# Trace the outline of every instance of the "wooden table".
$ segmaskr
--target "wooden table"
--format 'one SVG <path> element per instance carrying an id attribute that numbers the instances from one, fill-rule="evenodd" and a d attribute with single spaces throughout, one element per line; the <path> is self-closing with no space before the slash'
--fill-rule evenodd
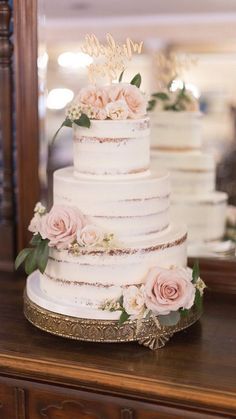
<path id="1" fill-rule="evenodd" d="M 236 417 L 236 297 L 232 295 L 221 295 L 208 292 L 205 304 L 205 312 L 201 321 L 189 329 L 174 336 L 164 349 L 154 352 L 135 344 L 91 344 L 68 340 L 50 335 L 40 331 L 25 320 L 22 311 L 22 298 L 24 279 L 12 274 L 0 274 L 0 419 L 36 419 L 40 418 L 61 419 L 132 419 L 211 418 Z"/>

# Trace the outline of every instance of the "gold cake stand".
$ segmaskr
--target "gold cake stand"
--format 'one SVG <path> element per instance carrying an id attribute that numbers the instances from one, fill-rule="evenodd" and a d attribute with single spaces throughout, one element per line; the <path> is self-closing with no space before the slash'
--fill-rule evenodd
<path id="1" fill-rule="evenodd" d="M 192 308 L 187 316 L 182 318 L 176 326 L 160 326 L 153 318 L 145 319 L 138 321 L 127 321 L 120 326 L 118 321 L 110 320 L 101 320 L 83 319 L 53 312 L 45 309 L 39 306 L 30 300 L 25 290 L 24 297 L 24 313 L 29 322 L 40 329 L 49 333 L 63 337 L 83 341 L 107 343 L 119 343 L 136 341 L 140 344 L 155 350 L 163 347 L 173 335 L 175 333 L 187 328 L 199 320 L 201 313 L 196 307 Z"/>

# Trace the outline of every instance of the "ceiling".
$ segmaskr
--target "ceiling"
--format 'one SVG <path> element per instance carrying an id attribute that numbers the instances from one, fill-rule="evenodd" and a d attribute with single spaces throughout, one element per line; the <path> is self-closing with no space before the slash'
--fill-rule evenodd
<path id="1" fill-rule="evenodd" d="M 114 16 L 134 16 L 175 14 L 173 15 L 208 13 L 229 13 L 236 12 L 236 0 L 144 0 L 90 0 L 39 0 L 40 7 L 41 11 L 45 10 L 46 15 L 51 19 L 77 17 L 78 18 L 94 18 Z"/>

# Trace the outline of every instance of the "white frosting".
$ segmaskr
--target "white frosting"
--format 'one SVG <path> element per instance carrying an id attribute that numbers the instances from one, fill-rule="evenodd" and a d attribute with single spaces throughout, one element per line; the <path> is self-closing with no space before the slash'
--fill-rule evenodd
<path id="1" fill-rule="evenodd" d="M 73 176 L 73 168 L 66 168 L 58 170 L 54 174 L 54 204 L 69 205 L 77 207 L 94 223 L 109 233 L 114 233 L 118 239 L 126 243 L 149 234 L 161 231 L 169 225 L 169 196 L 170 192 L 169 175 L 161 173 L 154 173 L 144 177 L 136 177 L 132 179 L 110 180 L 86 179 Z"/>
<path id="2" fill-rule="evenodd" d="M 154 111 L 150 113 L 151 131 L 151 147 L 166 150 L 166 149 L 173 150 L 190 150 L 199 149 L 202 144 L 202 137 L 201 116 L 201 112 L 188 112 L 184 111 L 179 112 L 171 111 Z"/>
<path id="3" fill-rule="evenodd" d="M 144 119 L 117 121 L 112 120 L 100 121 L 91 121 L 90 128 L 79 127 L 74 124 L 74 164 L 75 174 L 86 174 L 91 176 L 98 175 L 119 175 L 141 173 L 148 170 L 150 162 L 150 148 L 149 139 L 150 135 L 149 122 L 149 118 L 142 118 Z"/>
<path id="4" fill-rule="evenodd" d="M 98 309 L 106 299 L 117 299 L 121 296 L 123 288 L 128 285 L 144 283 L 147 274 L 150 268 L 154 266 L 159 266 L 168 268 L 172 265 L 182 266 L 186 266 L 186 232 L 185 227 L 171 227 L 165 232 L 158 236 L 154 239 L 143 242 L 137 242 L 129 248 L 114 249 L 114 251 L 97 253 L 86 251 L 79 256 L 75 256 L 65 251 L 50 250 L 50 258 L 44 275 L 40 275 L 40 290 L 53 301 L 60 301 L 61 304 L 68 304 L 77 308 L 77 312 L 80 317 L 84 317 L 84 310 L 86 307 L 88 317 L 94 318 L 94 310 L 97 316 L 99 311 L 101 311 L 101 318 L 110 318 L 110 312 L 105 313 Z M 117 313 L 117 319 L 121 313 Z"/>
<path id="5" fill-rule="evenodd" d="M 226 210 L 227 202 L 227 194 L 220 192 L 213 192 L 200 195 L 194 195 L 190 194 L 186 195 L 176 195 L 172 196 L 171 209 L 171 218 L 174 222 L 178 222 L 180 219 L 185 221 L 188 231 L 188 238 L 190 242 L 200 242 L 217 240 L 223 237 L 225 229 Z"/>
<path id="6" fill-rule="evenodd" d="M 172 191 L 175 193 L 203 193 L 213 191 L 215 187 L 215 164 L 213 156 L 209 154 L 198 152 L 200 151 L 177 151 L 177 152 L 153 150 L 151 153 L 151 161 L 153 168 L 160 170 L 170 170 Z"/>

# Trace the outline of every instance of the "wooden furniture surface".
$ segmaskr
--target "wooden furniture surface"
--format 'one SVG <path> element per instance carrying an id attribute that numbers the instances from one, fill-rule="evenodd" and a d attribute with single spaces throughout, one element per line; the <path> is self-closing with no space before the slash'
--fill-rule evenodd
<path id="1" fill-rule="evenodd" d="M 0 415 L 1 419 L 35 419 L 39 418 L 62 419 L 103 419 L 206 418 L 236 417 L 236 307 L 234 295 L 221 295 L 208 291 L 205 304 L 205 312 L 201 321 L 187 330 L 175 335 L 164 349 L 154 352 L 134 344 L 88 344 L 52 336 L 37 329 L 25 320 L 22 310 L 22 298 L 24 279 L 12 274 L 0 274 L 0 281 Z"/>

